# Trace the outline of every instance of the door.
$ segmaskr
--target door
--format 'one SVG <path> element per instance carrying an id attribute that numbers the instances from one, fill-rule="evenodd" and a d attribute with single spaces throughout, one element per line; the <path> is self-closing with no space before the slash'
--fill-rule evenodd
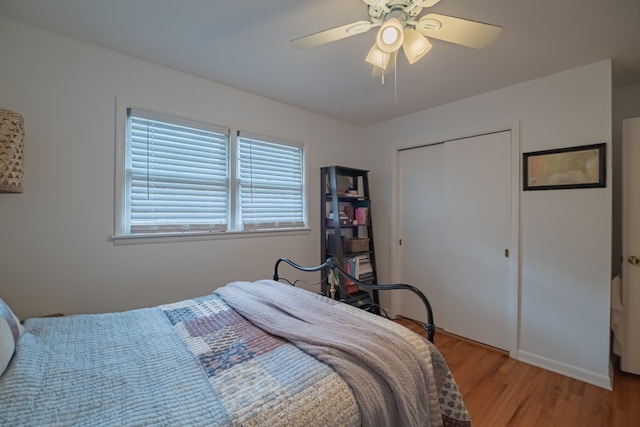
<path id="1" fill-rule="evenodd" d="M 623 120 L 623 227 L 623 252 L 622 281 L 623 333 L 621 359 L 621 370 L 640 375 L 640 231 L 640 166 L 640 118 Z"/>
<path id="2" fill-rule="evenodd" d="M 447 256 L 443 267 L 448 272 L 445 284 L 444 319 L 448 331 L 505 350 L 509 349 L 508 307 L 509 283 L 509 262 L 506 251 L 509 247 L 511 227 L 511 132 L 501 132 L 454 141 L 447 144 L 445 160 L 445 245 Z"/>
<path id="3" fill-rule="evenodd" d="M 505 131 L 455 140 L 438 145 L 407 150 L 400 153 L 400 216 L 400 270 L 404 282 L 420 288 L 429 298 L 433 307 L 436 325 L 449 332 L 499 348 L 509 350 L 509 289 L 510 285 L 508 251 L 511 239 L 511 195 L 512 175 L 511 132 Z M 403 296 L 399 306 L 400 314 L 423 321 L 409 296 Z"/>
<path id="4" fill-rule="evenodd" d="M 433 309 L 436 325 L 440 327 L 439 322 L 443 314 L 443 286 L 446 276 L 441 266 L 445 258 L 442 246 L 436 242 L 444 242 L 443 218 L 444 208 L 443 204 L 444 190 L 444 144 L 437 144 L 399 152 L 399 204 L 400 208 L 399 223 L 401 240 L 400 250 L 402 282 L 415 286 L 427 296 Z M 399 305 L 402 315 L 425 323 L 427 319 L 427 314 L 423 304 L 413 293 L 404 291 L 399 294 Z"/>

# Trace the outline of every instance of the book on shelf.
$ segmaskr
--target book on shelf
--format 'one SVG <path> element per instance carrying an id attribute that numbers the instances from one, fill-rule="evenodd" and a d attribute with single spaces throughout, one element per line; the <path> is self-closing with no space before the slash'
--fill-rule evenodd
<path id="1" fill-rule="evenodd" d="M 356 284 L 352 283 L 346 286 L 346 291 L 348 295 L 351 295 L 358 292 L 359 290 L 359 286 Z"/>
<path id="2" fill-rule="evenodd" d="M 358 285 L 348 278 L 345 278 L 345 286 L 347 294 L 352 294 L 358 291 L 359 289 Z M 349 259 L 345 259 L 345 263 L 344 268 L 347 274 L 351 275 L 356 278 L 354 269 L 355 267 Z"/>
<path id="3" fill-rule="evenodd" d="M 364 275 L 359 278 L 359 280 L 366 283 L 373 282 L 374 278 L 374 276 L 371 272 L 370 274 Z"/>
<path id="4" fill-rule="evenodd" d="M 355 209 L 355 219 L 358 225 L 367 225 L 368 208 L 364 207 L 358 207 L 356 208 Z"/>
<path id="5" fill-rule="evenodd" d="M 373 268 L 369 256 L 364 254 L 351 257 L 345 258 L 345 270 L 348 274 L 357 279 L 361 281 L 366 282 L 373 281 L 374 277 L 373 272 Z M 351 282 L 349 279 L 349 285 Z"/>
<path id="6" fill-rule="evenodd" d="M 338 220 L 341 226 L 342 225 L 350 225 L 353 223 L 352 222 L 344 211 L 340 211 L 338 215 Z M 333 212 L 330 212 L 327 218 L 327 225 L 333 225 L 335 220 L 336 220 L 335 216 Z"/>

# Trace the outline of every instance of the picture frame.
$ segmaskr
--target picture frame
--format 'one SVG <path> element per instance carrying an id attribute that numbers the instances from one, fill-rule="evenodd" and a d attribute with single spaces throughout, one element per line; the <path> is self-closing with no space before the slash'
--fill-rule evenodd
<path id="1" fill-rule="evenodd" d="M 540 190 L 589 188 L 606 187 L 606 143 L 594 144 L 523 153 L 523 191 Z"/>

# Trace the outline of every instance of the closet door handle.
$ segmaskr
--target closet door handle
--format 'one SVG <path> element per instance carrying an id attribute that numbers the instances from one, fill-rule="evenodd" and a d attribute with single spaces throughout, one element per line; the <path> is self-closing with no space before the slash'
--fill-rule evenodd
<path id="1" fill-rule="evenodd" d="M 636 265 L 640 263 L 640 259 L 635 256 L 631 256 L 628 258 L 628 262 L 631 264 Z"/>

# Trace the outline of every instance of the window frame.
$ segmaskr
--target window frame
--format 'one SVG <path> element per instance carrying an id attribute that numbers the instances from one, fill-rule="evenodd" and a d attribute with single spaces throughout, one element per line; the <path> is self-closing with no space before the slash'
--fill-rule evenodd
<path id="1" fill-rule="evenodd" d="M 309 234 L 311 230 L 309 226 L 308 156 L 306 143 L 297 142 L 293 139 L 267 136 L 263 133 L 254 133 L 235 126 L 223 126 L 193 114 L 117 96 L 116 100 L 115 153 L 114 223 L 114 231 L 111 239 L 115 245 L 149 243 L 157 243 L 255 237 Z M 164 116 L 177 122 L 186 121 L 190 123 L 197 122 L 216 128 L 229 128 L 229 157 L 228 162 L 229 192 L 228 196 L 230 219 L 227 231 L 209 232 L 126 234 L 126 210 L 128 202 L 126 173 L 128 117 L 127 109 L 142 110 L 159 117 Z M 236 230 L 239 205 L 239 196 L 237 171 L 238 167 L 238 133 L 258 135 L 266 141 L 281 144 L 299 146 L 302 150 L 302 205 L 304 226 L 299 228 L 290 228 L 258 230 Z"/>

